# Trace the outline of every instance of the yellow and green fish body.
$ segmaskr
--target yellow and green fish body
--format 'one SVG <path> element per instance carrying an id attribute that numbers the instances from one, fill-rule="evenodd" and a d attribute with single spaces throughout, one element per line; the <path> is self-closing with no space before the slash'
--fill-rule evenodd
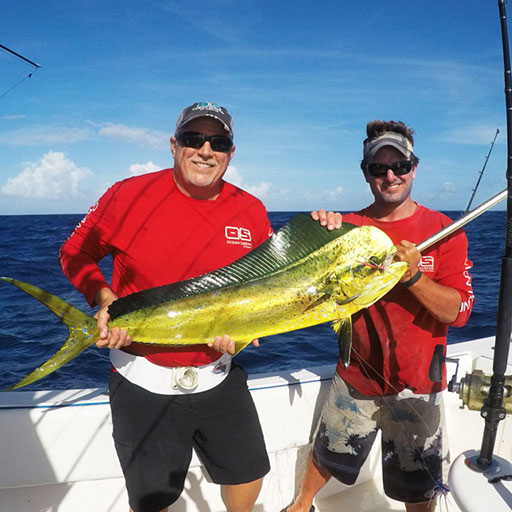
<path id="1" fill-rule="evenodd" d="M 387 235 L 373 226 L 356 227 L 345 224 L 340 231 L 329 232 L 307 216 L 302 215 L 294 218 L 271 239 L 241 259 L 217 271 L 185 281 L 133 294 L 115 302 L 110 306 L 111 327 L 117 326 L 127 330 L 134 342 L 158 345 L 173 346 L 210 343 L 216 335 L 228 334 L 235 342 L 237 353 L 254 339 L 332 321 L 339 335 L 340 353 L 344 363 L 348 364 L 351 342 L 350 315 L 377 301 L 397 283 L 407 268 L 407 263 L 392 261 L 396 249 Z M 6 278 L 2 278 L 33 296 L 49 307 L 69 327 L 70 335 L 59 351 L 44 364 L 10 389 L 16 389 L 31 383 L 57 369 L 99 339 L 96 320 L 55 296 L 26 283 Z"/>
<path id="2" fill-rule="evenodd" d="M 115 319 L 111 324 L 127 330 L 134 341 L 153 344 L 172 345 L 200 344 L 210 342 L 215 336 L 227 334 L 238 343 L 245 345 L 253 339 L 303 328 L 325 322 L 347 318 L 360 309 L 372 304 L 392 287 L 402 275 L 403 263 L 392 263 L 395 248 L 384 233 L 376 228 L 365 226 L 351 231 L 343 237 L 338 238 L 281 272 L 244 284 L 236 285 L 139 310 Z M 377 245 L 381 251 L 374 251 Z"/>

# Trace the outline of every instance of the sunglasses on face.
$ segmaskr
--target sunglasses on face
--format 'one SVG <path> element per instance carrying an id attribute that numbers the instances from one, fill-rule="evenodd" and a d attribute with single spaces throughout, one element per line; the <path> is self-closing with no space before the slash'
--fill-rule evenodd
<path id="1" fill-rule="evenodd" d="M 215 135 L 209 136 L 199 132 L 183 132 L 176 135 L 176 139 L 181 146 L 197 149 L 201 148 L 207 140 L 209 142 L 213 151 L 226 153 L 230 151 L 233 145 L 233 141 L 229 137 L 221 135 Z"/>
<path id="2" fill-rule="evenodd" d="M 401 176 L 407 174 L 412 170 L 414 165 L 413 161 L 409 160 L 395 162 L 391 164 L 373 163 L 367 165 L 367 171 L 371 176 L 376 177 L 385 177 L 389 169 L 391 169 L 395 176 Z"/>

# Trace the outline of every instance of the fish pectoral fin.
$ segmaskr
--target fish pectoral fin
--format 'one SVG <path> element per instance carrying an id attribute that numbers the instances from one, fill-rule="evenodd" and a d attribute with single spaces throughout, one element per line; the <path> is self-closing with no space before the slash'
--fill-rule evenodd
<path id="1" fill-rule="evenodd" d="M 235 341 L 235 351 L 233 355 L 236 355 L 242 350 L 249 344 L 253 341 L 251 340 L 244 340 L 242 341 Z"/>
<path id="2" fill-rule="evenodd" d="M 332 323 L 333 328 L 337 334 L 338 338 L 338 346 L 339 350 L 340 358 L 346 369 L 349 365 L 350 361 L 350 356 L 352 344 L 352 327 L 351 316 L 337 320 Z"/>
<path id="3" fill-rule="evenodd" d="M 338 299 L 336 301 L 337 305 L 344 305 L 349 303 L 360 297 L 362 294 L 362 292 L 361 292 L 342 300 Z"/>
<path id="4" fill-rule="evenodd" d="M 337 294 L 337 290 L 336 285 L 330 282 L 324 284 L 318 288 L 317 293 L 320 296 L 304 310 L 307 311 L 316 307 L 331 299 L 335 295 Z M 329 280 L 331 279 L 329 276 Z"/>
<path id="5" fill-rule="evenodd" d="M 359 292 L 349 296 L 349 289 L 343 289 L 346 288 L 346 283 L 336 275 L 331 275 L 329 278 L 329 282 L 319 289 L 319 292 L 324 293 L 324 296 L 321 297 L 324 301 L 333 297 L 337 305 L 341 306 L 350 303 L 361 296 L 363 292 Z"/>
<path id="6" fill-rule="evenodd" d="M 305 310 L 305 312 L 316 307 L 320 305 L 329 299 L 331 297 L 328 295 L 323 295 L 320 297 L 308 306 Z"/>

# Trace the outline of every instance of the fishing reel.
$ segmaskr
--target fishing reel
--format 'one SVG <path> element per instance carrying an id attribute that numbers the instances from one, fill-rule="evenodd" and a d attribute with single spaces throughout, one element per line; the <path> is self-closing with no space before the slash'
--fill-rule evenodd
<path id="1" fill-rule="evenodd" d="M 488 397 L 491 384 L 491 376 L 486 374 L 480 370 L 473 370 L 472 373 L 468 373 L 458 382 L 456 382 L 457 371 L 453 376 L 451 380 L 448 384 L 449 391 L 458 393 L 463 405 L 465 405 L 471 410 L 481 411 Z M 506 376 L 503 393 L 503 406 L 507 414 L 512 413 L 512 376 Z"/>

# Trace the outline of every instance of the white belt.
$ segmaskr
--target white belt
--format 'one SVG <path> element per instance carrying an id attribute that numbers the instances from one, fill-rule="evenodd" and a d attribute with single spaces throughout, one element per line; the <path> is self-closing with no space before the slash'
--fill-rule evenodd
<path id="1" fill-rule="evenodd" d="M 138 356 L 116 349 L 110 349 L 110 362 L 120 374 L 132 383 L 154 393 L 168 395 L 197 393 L 209 390 L 221 383 L 228 374 L 230 370 L 232 359 L 231 354 L 224 354 L 217 360 L 207 365 L 196 367 L 166 367 L 155 364 L 142 356 Z"/>

